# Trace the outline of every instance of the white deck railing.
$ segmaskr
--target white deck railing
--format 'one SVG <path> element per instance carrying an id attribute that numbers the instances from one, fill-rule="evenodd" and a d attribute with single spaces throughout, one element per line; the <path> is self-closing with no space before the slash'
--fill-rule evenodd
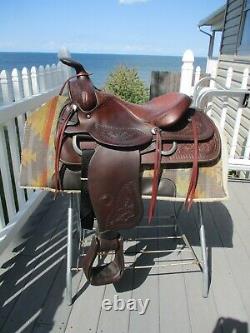
<path id="1" fill-rule="evenodd" d="M 221 128 L 225 133 L 227 137 L 229 158 L 229 170 L 245 170 L 250 171 L 250 114 L 249 99 L 250 91 L 248 88 L 248 84 L 250 77 L 249 67 L 245 67 L 241 75 L 238 71 L 234 71 L 232 67 L 228 67 L 225 79 L 225 86 L 221 86 L 221 83 L 214 79 L 211 83 L 210 87 L 203 89 L 200 94 L 200 102 L 202 105 L 202 99 L 208 99 L 206 111 L 209 116 L 215 119 L 219 122 Z"/>
<path id="2" fill-rule="evenodd" d="M 216 119 L 222 129 L 226 133 L 228 145 L 229 159 L 229 169 L 234 170 L 250 171 L 250 109 L 248 99 L 250 92 L 248 83 L 250 80 L 250 67 L 243 68 L 239 72 L 239 65 L 235 71 L 232 67 L 229 67 L 223 77 L 216 78 L 216 67 L 211 68 L 211 72 L 209 76 L 200 80 L 200 69 L 198 66 L 194 71 L 194 56 L 192 50 L 186 50 L 182 59 L 183 63 L 181 73 L 180 91 L 193 97 L 194 102 L 192 106 L 204 107 L 209 116 Z M 207 87 L 203 87 L 206 80 L 207 82 Z"/>
<path id="3" fill-rule="evenodd" d="M 26 114 L 34 110 L 53 96 L 57 94 L 62 84 L 69 75 L 69 71 L 62 63 L 57 64 L 36 67 L 32 67 L 29 71 L 26 67 L 19 71 L 15 68 L 11 71 L 2 70 L 0 73 L 0 168 L 1 172 L 0 179 L 0 239 L 1 243 L 0 248 L 0 252 L 4 245 L 6 236 L 11 234 L 12 230 L 19 228 L 22 224 L 33 211 L 47 192 L 20 189 L 19 184 L 20 160 L 20 150 L 23 138 Z"/>
<path id="4" fill-rule="evenodd" d="M 180 80 L 180 92 L 184 93 L 191 96 L 193 95 L 195 86 L 199 81 L 201 77 L 201 70 L 200 66 L 194 67 L 194 55 L 192 50 L 189 49 L 184 52 L 182 59 L 181 77 Z M 207 59 L 206 74 L 213 78 L 217 77 L 216 76 L 216 73 L 218 61 L 217 59 Z"/>

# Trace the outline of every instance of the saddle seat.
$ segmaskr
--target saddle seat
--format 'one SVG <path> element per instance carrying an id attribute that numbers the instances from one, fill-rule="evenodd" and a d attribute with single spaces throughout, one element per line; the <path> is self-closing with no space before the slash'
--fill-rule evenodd
<path id="1" fill-rule="evenodd" d="M 148 102 L 142 105 L 130 103 L 119 99 L 119 103 L 126 107 L 130 113 L 141 120 L 152 125 L 163 129 L 167 129 L 176 124 L 183 116 L 187 111 L 192 101 L 190 97 L 182 93 L 172 92 L 154 98 Z"/>

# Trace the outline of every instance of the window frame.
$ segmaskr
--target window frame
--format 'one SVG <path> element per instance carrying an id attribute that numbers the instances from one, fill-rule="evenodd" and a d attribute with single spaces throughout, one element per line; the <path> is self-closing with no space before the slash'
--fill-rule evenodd
<path id="1" fill-rule="evenodd" d="M 237 54 L 240 55 L 245 56 L 250 55 L 250 42 L 246 45 L 241 45 L 244 32 L 245 25 L 247 14 L 249 15 L 249 20 L 250 18 L 250 0 L 245 0 L 245 2 L 243 6 L 242 18 L 240 26 L 239 39 L 237 50 Z"/>

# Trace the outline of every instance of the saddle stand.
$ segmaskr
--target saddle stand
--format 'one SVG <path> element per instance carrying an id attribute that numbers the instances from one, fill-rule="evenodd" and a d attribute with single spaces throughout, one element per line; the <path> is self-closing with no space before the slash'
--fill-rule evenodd
<path id="1" fill-rule="evenodd" d="M 202 295 L 204 298 L 208 297 L 209 284 L 208 253 L 206 243 L 205 230 L 203 220 L 203 214 L 202 203 L 199 202 L 195 205 L 197 206 L 199 222 L 199 232 L 201 252 L 201 259 L 197 257 L 191 245 L 183 231 L 178 221 L 178 212 L 177 214 L 174 208 L 174 215 L 167 217 L 173 219 L 171 224 L 162 223 L 154 225 L 142 225 L 134 228 L 134 235 L 136 235 L 140 230 L 149 228 L 159 229 L 159 234 L 163 230 L 168 230 L 173 227 L 174 234 L 155 237 L 133 237 L 125 238 L 123 241 L 131 244 L 137 241 L 142 241 L 147 243 L 153 240 L 157 241 L 162 240 L 174 240 L 180 243 L 182 241 L 181 248 L 156 250 L 152 249 L 148 250 L 139 250 L 133 253 L 134 255 L 161 254 L 167 254 L 176 251 L 181 254 L 185 252 L 191 254 L 186 258 L 181 257 L 177 260 L 168 260 L 163 262 L 159 261 L 153 265 L 137 265 L 136 263 L 126 262 L 125 260 L 125 269 L 160 269 L 169 266 L 181 266 L 181 270 L 184 271 L 186 266 L 191 265 L 195 265 L 198 269 L 187 270 L 190 272 L 202 272 Z M 69 194 L 67 245 L 67 259 L 66 282 L 66 289 L 68 305 L 72 305 L 73 301 L 72 282 L 72 275 L 74 271 L 79 271 L 83 269 L 81 263 L 82 257 L 86 256 L 85 249 L 85 235 L 89 230 L 82 229 L 79 208 L 79 194 Z M 78 247 L 79 251 L 77 261 L 77 265 L 73 267 L 73 235 L 76 234 L 78 239 Z M 102 253 L 99 253 L 99 261 L 101 262 Z M 166 218 L 165 216 L 157 218 L 161 220 Z"/>

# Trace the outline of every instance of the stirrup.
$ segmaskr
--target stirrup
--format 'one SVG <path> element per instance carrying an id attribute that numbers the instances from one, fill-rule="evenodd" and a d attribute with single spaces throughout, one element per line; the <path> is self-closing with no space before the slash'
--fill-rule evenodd
<path id="1" fill-rule="evenodd" d="M 93 237 L 91 244 L 88 250 L 86 255 L 83 260 L 83 269 L 87 279 L 90 283 L 92 285 L 98 286 L 117 282 L 120 280 L 124 272 L 124 264 L 123 243 L 123 239 L 118 234 L 118 237 L 112 240 L 100 238 L 96 236 Z M 109 254 L 109 251 L 115 251 L 115 255 L 114 259 L 110 263 L 94 267 L 93 268 L 93 264 L 98 254 L 105 253 Z"/>

